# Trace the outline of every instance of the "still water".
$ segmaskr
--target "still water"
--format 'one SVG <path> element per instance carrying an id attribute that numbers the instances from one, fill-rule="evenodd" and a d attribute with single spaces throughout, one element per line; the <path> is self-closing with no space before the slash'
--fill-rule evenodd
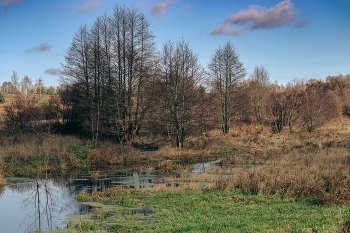
<path id="1" fill-rule="evenodd" d="M 23 232 L 35 232 L 56 229 L 61 229 L 67 226 L 67 218 L 72 215 L 84 214 L 89 210 L 90 206 L 82 205 L 73 198 L 80 192 L 104 191 L 106 188 L 114 186 L 126 186 L 138 189 L 143 189 L 153 186 L 155 181 L 160 177 L 156 172 L 148 171 L 139 172 L 115 171 L 99 171 L 90 173 L 84 172 L 79 172 L 64 178 L 41 180 L 37 180 L 22 178 L 9 178 L 4 190 L 0 190 L 0 232 L 12 233 Z"/>
<path id="2" fill-rule="evenodd" d="M 0 192 L 0 233 L 4 232 L 8 233 L 35 232 L 66 228 L 69 216 L 83 214 L 87 213 L 91 207 L 77 202 L 74 198 L 78 193 L 83 191 L 90 193 L 94 191 L 105 191 L 107 188 L 115 186 L 123 186 L 138 189 L 146 189 L 164 181 L 167 176 L 176 177 L 182 175 L 177 173 L 165 174 L 161 174 L 154 171 L 127 171 L 118 169 L 108 170 L 100 170 L 85 172 L 81 171 L 73 172 L 65 177 L 50 179 L 45 179 L 11 178 L 7 179 L 8 184 Z M 216 161 L 194 164 L 190 175 L 196 175 L 201 174 L 210 168 L 219 166 L 221 159 Z"/>

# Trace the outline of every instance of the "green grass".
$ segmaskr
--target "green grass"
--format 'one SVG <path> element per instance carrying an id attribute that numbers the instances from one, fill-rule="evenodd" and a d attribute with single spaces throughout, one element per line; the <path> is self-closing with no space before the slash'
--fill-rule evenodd
<path id="1" fill-rule="evenodd" d="M 344 227 L 348 229 L 350 221 L 350 206 L 321 206 L 315 205 L 305 200 L 285 200 L 252 195 L 244 195 L 236 191 L 211 190 L 199 191 L 189 190 L 161 192 L 155 193 L 149 192 L 129 191 L 117 190 L 118 196 L 125 195 L 132 200 L 133 205 L 128 204 L 124 206 L 117 205 L 101 211 L 108 212 L 104 217 L 102 222 L 99 216 L 90 216 L 91 221 L 95 220 L 96 228 L 111 232 L 315 232 L 335 232 L 339 231 Z M 96 201 L 115 204 L 113 199 L 118 198 L 110 192 L 108 194 L 102 193 L 91 195 L 84 194 L 84 201 Z M 149 208 L 155 213 L 148 216 L 141 214 L 130 214 L 131 209 Z"/>

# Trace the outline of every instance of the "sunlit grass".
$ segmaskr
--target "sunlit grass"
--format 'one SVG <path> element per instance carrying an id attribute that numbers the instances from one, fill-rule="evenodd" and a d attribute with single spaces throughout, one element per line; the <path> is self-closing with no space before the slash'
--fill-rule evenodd
<path id="1" fill-rule="evenodd" d="M 96 215 L 90 214 L 90 220 L 100 229 L 109 230 L 113 232 L 337 232 L 345 229 L 349 231 L 350 211 L 350 206 L 319 206 L 305 200 L 284 199 L 268 197 L 261 195 L 246 195 L 238 191 L 229 191 L 213 189 L 188 189 L 177 188 L 154 191 L 133 191 L 116 188 L 105 193 L 85 194 L 84 201 L 95 200 L 106 203 L 110 202 L 116 206 L 107 210 L 100 209 Z M 144 208 L 151 210 L 149 215 L 142 214 L 142 211 L 138 213 L 132 210 Z M 122 195 L 131 200 L 127 206 L 119 201 Z M 104 214 L 101 222 L 101 214 L 105 210 Z"/>

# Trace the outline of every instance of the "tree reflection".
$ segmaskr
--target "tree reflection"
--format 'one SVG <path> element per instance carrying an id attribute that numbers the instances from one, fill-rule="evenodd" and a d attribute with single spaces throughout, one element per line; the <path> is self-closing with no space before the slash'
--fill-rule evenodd
<path id="1" fill-rule="evenodd" d="M 0 185 L 0 200 L 4 192 L 5 186 L 6 185 Z"/>
<path id="2" fill-rule="evenodd" d="M 53 217 L 57 214 L 61 213 L 65 209 L 65 205 L 59 202 L 59 198 L 55 194 L 57 190 L 55 191 L 53 187 L 52 181 L 46 180 L 33 180 L 17 188 L 24 190 L 30 190 L 28 196 L 22 201 L 21 206 L 21 210 L 28 212 L 28 213 L 21 225 L 21 228 L 26 228 L 26 232 L 40 232 L 44 230 L 53 230 Z"/>

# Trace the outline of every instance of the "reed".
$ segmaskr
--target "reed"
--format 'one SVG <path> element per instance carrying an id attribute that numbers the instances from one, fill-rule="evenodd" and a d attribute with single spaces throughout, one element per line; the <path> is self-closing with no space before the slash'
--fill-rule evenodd
<path id="1" fill-rule="evenodd" d="M 304 154 L 295 152 L 278 156 L 268 160 L 263 168 L 259 169 L 244 169 L 232 176 L 218 177 L 216 183 L 217 188 L 224 189 L 239 189 L 248 194 L 258 194 L 274 196 L 294 198 L 307 198 L 319 204 L 350 204 L 350 154 L 346 149 L 340 148 L 333 148 L 328 150 L 321 150 L 316 153 L 308 153 Z"/>

